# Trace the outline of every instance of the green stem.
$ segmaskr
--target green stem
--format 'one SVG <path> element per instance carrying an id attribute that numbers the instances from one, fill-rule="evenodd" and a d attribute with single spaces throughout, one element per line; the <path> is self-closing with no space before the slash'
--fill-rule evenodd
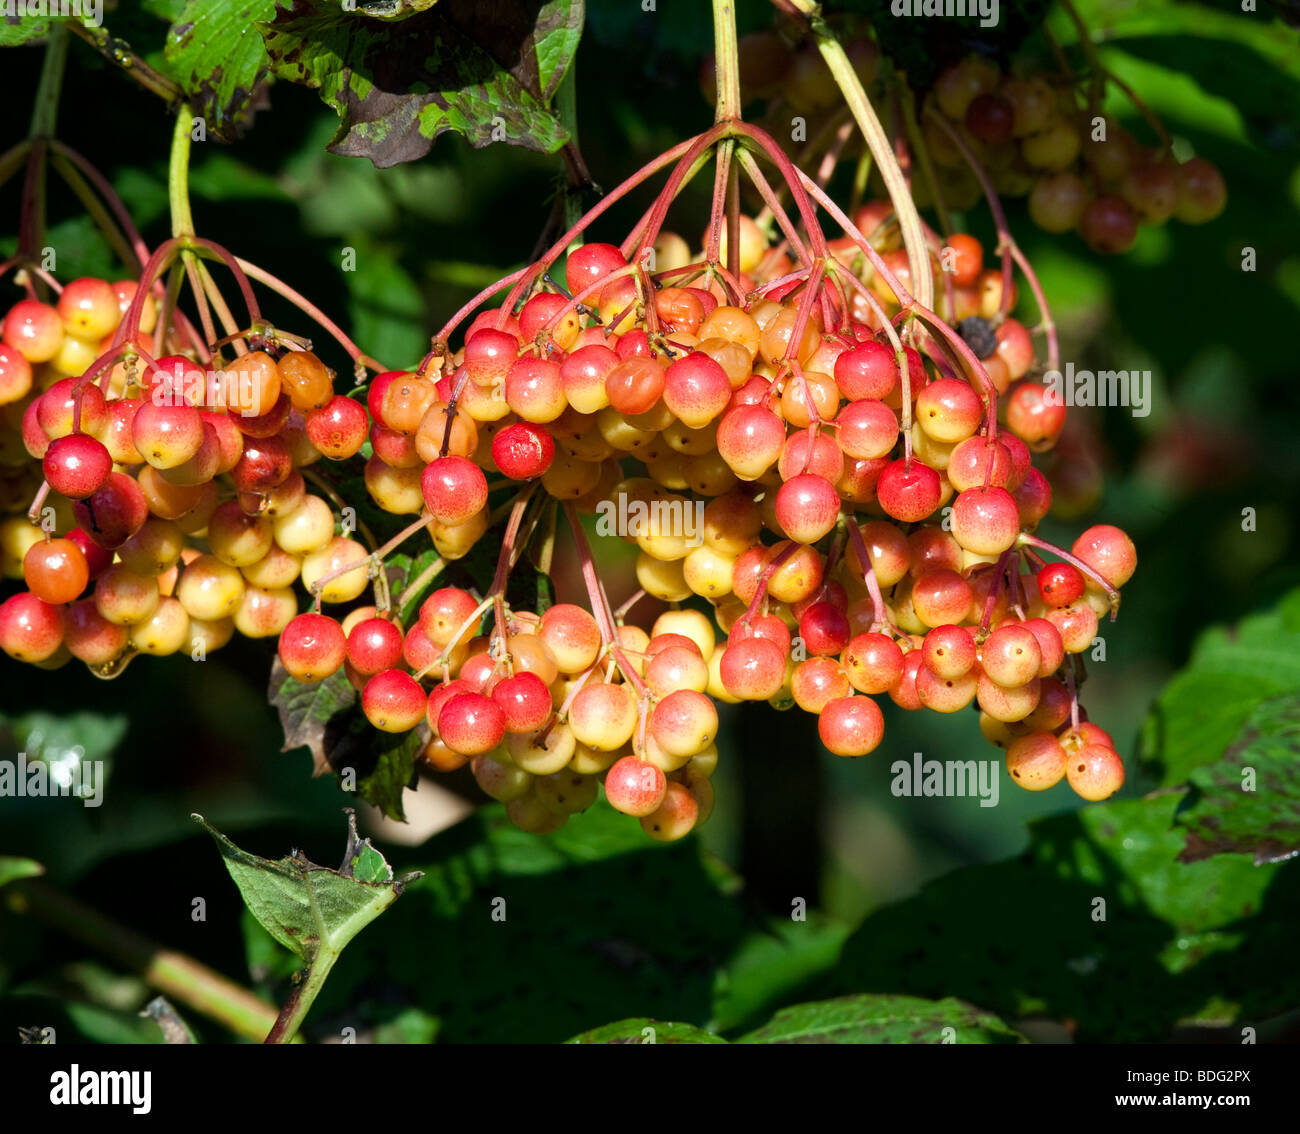
<path id="1" fill-rule="evenodd" d="M 275 1009 L 247 990 L 189 956 L 166 949 L 95 909 L 34 879 L 14 886 L 12 903 L 20 910 L 96 949 L 142 977 L 149 984 L 173 1000 L 217 1022 L 245 1039 L 260 1041 L 274 1024 Z"/>
<path id="2" fill-rule="evenodd" d="M 55 22 L 51 26 L 41 74 L 39 80 L 29 133 L 30 138 L 50 139 L 54 137 L 61 87 L 67 57 L 68 35 L 67 25 Z"/>
<path id="3" fill-rule="evenodd" d="M 846 53 L 821 16 L 820 5 L 814 0 L 791 0 L 792 4 L 807 18 L 821 53 L 860 128 L 883 178 L 900 225 L 909 260 L 913 284 L 912 292 L 922 306 L 929 307 L 933 304 L 933 279 L 927 244 L 921 220 L 888 137 Z"/>
<path id="4" fill-rule="evenodd" d="M 168 171 L 168 190 L 173 236 L 195 236 L 188 189 L 189 161 L 191 144 L 192 118 L 188 105 L 182 105 L 178 110 L 173 134 Z"/>
<path id="5" fill-rule="evenodd" d="M 264 1044 L 281 1044 L 293 1042 L 302 1023 L 340 954 L 326 945 L 322 945 L 309 967 L 306 975 L 295 987 L 265 1039 Z"/>
<path id="6" fill-rule="evenodd" d="M 719 123 L 740 117 L 742 108 L 739 74 L 738 43 L 735 15 L 735 5 L 733 0 L 712 0 L 715 44 L 716 106 L 715 122 Z"/>

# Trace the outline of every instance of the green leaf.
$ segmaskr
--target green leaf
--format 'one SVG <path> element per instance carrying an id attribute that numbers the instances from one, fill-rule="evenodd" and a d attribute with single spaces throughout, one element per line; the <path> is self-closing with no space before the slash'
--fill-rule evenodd
<path id="1" fill-rule="evenodd" d="M 0 888 L 11 882 L 24 878 L 38 876 L 44 873 L 44 867 L 34 860 L 18 857 L 0 856 Z"/>
<path id="2" fill-rule="evenodd" d="M 271 18 L 277 10 L 276 0 L 188 0 L 176 22 L 169 28 L 164 53 L 172 75 L 185 91 L 196 113 L 205 119 L 208 133 L 222 140 L 233 140 L 250 124 L 256 110 L 265 106 L 270 65 L 265 46 L 256 29 L 256 22 Z"/>
<path id="3" fill-rule="evenodd" d="M 1300 916 L 1300 862 L 1254 865 L 1248 856 L 1226 854 L 1192 864 L 1177 861 L 1185 839 L 1171 824 L 1182 793 L 1170 791 L 1142 799 L 1113 801 L 1035 823 L 1026 853 L 1010 861 L 954 871 L 932 883 L 914 897 L 872 913 L 845 945 L 841 963 L 826 993 L 882 992 L 937 998 L 952 995 L 1011 1019 L 1034 1014 L 1072 1022 L 1079 1041 L 1136 1042 L 1166 1041 L 1180 1023 L 1202 1019 L 1258 1021 L 1300 1003 L 1300 978 L 1289 965 L 1295 920 Z M 1142 988 L 1142 1013 L 1132 1011 L 1133 988 Z"/>
<path id="4" fill-rule="evenodd" d="M 53 20 L 47 16 L 29 16 L 0 14 L 0 47 L 14 47 L 42 39 L 48 36 Z"/>
<path id="5" fill-rule="evenodd" d="M 1268 698 L 1300 686 L 1300 591 L 1293 591 L 1271 612 L 1250 616 L 1234 628 L 1213 627 L 1199 638 L 1188 665 L 1162 690 L 1144 730 L 1141 752 L 1143 760 L 1156 762 L 1163 785 L 1186 783 L 1193 769 L 1220 759 L 1256 707 Z"/>
<path id="6" fill-rule="evenodd" d="M 739 1038 L 738 1043 L 797 1043 L 801 1044 L 868 1043 L 952 1043 L 956 1044 L 1019 1043 L 1028 1042 L 997 1017 L 954 998 L 934 1001 L 907 996 L 859 995 L 799 1005 L 779 1011 L 768 1024 Z"/>
<path id="7" fill-rule="evenodd" d="M 1195 769 L 1191 775 L 1192 789 L 1176 817 L 1177 824 L 1186 831 L 1186 844 L 1179 857 L 1183 862 L 1195 862 L 1221 853 L 1251 853 L 1257 864 L 1281 860 L 1300 853 L 1300 695 L 1292 693 L 1265 702 L 1256 708 L 1221 761 Z"/>
<path id="8" fill-rule="evenodd" d="M 542 4 L 538 14 L 534 35 L 540 93 L 543 102 L 549 103 L 573 60 L 581 35 L 585 13 L 585 0 L 551 0 Z"/>
<path id="9" fill-rule="evenodd" d="M 800 998 L 794 995 L 804 983 L 831 970 L 837 962 L 849 927 L 811 912 L 806 920 L 797 922 L 788 917 L 776 919 L 744 940 L 734 954 L 718 972 L 715 983 L 714 1012 L 710 1025 L 720 1031 L 728 1031 L 758 1022 L 779 1002 Z"/>
<path id="10" fill-rule="evenodd" d="M 648 1018 L 631 1018 L 608 1024 L 582 1033 L 565 1042 L 571 1044 L 726 1044 L 726 1039 L 691 1024 L 670 1022 L 661 1022 Z"/>
<path id="11" fill-rule="evenodd" d="M 276 77 L 313 87 L 342 119 L 330 152 L 368 158 L 380 169 L 423 157 L 442 133 L 455 130 L 477 149 L 501 141 L 546 153 L 557 151 L 569 137 L 548 104 L 541 73 L 544 65 L 548 87 L 562 70 L 572 32 L 566 29 L 571 4 L 544 4 L 540 13 L 530 5 L 481 5 L 469 0 L 447 0 L 420 12 L 407 5 L 381 12 L 363 8 L 348 13 L 318 0 L 298 0 L 290 10 L 281 9 L 261 28 Z M 533 41 L 540 29 L 544 62 Z M 547 20 L 539 30 L 539 15 Z"/>
<path id="12" fill-rule="evenodd" d="M 408 883 L 420 877 L 419 872 L 394 879 L 389 869 L 387 880 L 376 882 L 362 880 L 348 873 L 317 866 L 296 851 L 275 863 L 243 851 L 196 813 L 190 817 L 203 826 L 218 844 L 228 869 L 250 911 L 272 936 L 310 965 L 321 951 L 337 954 L 363 929 L 399 897 Z M 354 813 L 349 810 L 349 840 L 347 862 L 352 861 L 358 843 Z"/>

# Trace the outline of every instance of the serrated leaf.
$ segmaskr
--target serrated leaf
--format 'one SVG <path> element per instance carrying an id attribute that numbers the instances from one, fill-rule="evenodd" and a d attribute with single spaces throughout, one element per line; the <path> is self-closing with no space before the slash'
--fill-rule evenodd
<path id="1" fill-rule="evenodd" d="M 38 876 L 44 873 L 44 868 L 40 863 L 30 859 L 18 857 L 0 856 L 0 889 L 11 882 L 24 878 Z"/>
<path id="2" fill-rule="evenodd" d="M 363 929 L 398 898 L 407 884 L 421 875 L 415 874 L 371 883 L 309 862 L 299 851 L 274 862 L 243 851 L 199 815 L 190 816 L 207 830 L 217 843 L 229 872 L 250 911 L 274 939 L 311 964 L 322 950 L 336 955 Z M 349 810 L 350 839 L 355 840 L 355 817 Z"/>
<path id="3" fill-rule="evenodd" d="M 1188 666 L 1170 681 L 1158 698 L 1143 733 L 1142 759 L 1159 763 L 1163 785 L 1185 784 L 1195 768 L 1219 760 L 1256 707 L 1268 698 L 1300 686 L 1300 590 L 1289 594 L 1274 610 L 1249 617 L 1233 628 L 1213 627 L 1198 639 Z"/>
<path id="4" fill-rule="evenodd" d="M 332 771 L 330 756 L 351 724 L 355 714 L 351 712 L 357 701 L 357 694 L 341 669 L 320 683 L 304 684 L 288 674 L 280 660 L 276 657 L 271 672 L 268 700 L 277 709 L 285 739 L 281 751 L 287 752 L 306 745 L 313 757 L 313 777 Z"/>
<path id="5" fill-rule="evenodd" d="M 582 1033 L 565 1042 L 569 1044 L 727 1044 L 726 1039 L 688 1023 L 662 1022 L 647 1018 L 631 1018 L 608 1024 Z"/>
<path id="6" fill-rule="evenodd" d="M 255 22 L 269 19 L 276 13 L 276 0 L 189 0 L 167 34 L 164 56 L 174 79 L 183 87 L 196 113 L 204 117 L 208 133 L 226 141 L 235 139 L 251 122 L 255 111 L 263 106 L 271 67 L 264 44 Z"/>
<path id="7" fill-rule="evenodd" d="M 476 149 L 501 141 L 544 152 L 555 152 L 569 137 L 546 103 L 533 41 L 537 12 L 528 6 L 474 4 L 471 0 L 447 0 L 423 11 L 401 11 L 382 19 L 362 9 L 349 13 L 315 0 L 296 0 L 260 26 L 276 77 L 315 88 L 342 119 L 330 152 L 367 157 L 380 169 L 425 156 L 438 136 L 449 130 L 462 134 Z M 563 38 L 553 43 L 545 38 L 550 78 L 562 54 Z"/>
<path id="8" fill-rule="evenodd" d="M 1192 788 L 1176 815 L 1176 823 L 1186 832 L 1186 843 L 1178 859 L 1193 863 L 1223 853 L 1252 853 L 1257 864 L 1281 860 L 1300 853 L 1300 695 L 1293 693 L 1266 701 L 1254 710 L 1222 760 L 1195 769 L 1191 775 Z M 1250 790 L 1246 790 L 1246 773 L 1250 776 Z"/>
<path id="9" fill-rule="evenodd" d="M 737 1043 L 858 1044 L 883 1043 L 988 1044 L 1028 1042 L 996 1016 L 953 998 L 936 1001 L 907 996 L 887 995 L 860 995 L 798 1005 L 781 1010 L 767 1024 L 739 1038 Z"/>

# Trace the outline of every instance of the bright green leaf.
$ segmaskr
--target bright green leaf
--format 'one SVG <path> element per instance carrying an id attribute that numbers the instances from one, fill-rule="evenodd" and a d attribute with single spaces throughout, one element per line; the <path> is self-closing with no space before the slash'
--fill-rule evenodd
<path id="1" fill-rule="evenodd" d="M 0 856 L 0 887 L 22 878 L 38 876 L 44 873 L 44 867 L 34 860 L 17 857 Z"/>

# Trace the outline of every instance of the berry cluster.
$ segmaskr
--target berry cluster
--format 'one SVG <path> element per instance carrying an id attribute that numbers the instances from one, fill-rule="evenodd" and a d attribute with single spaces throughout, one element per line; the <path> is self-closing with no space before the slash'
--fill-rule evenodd
<path id="1" fill-rule="evenodd" d="M 43 483 L 30 517 L 17 514 L 0 522 L 5 575 L 24 579 L 27 588 L 0 605 L 0 646 L 12 657 L 53 669 L 74 657 L 102 676 L 116 675 L 135 654 L 205 653 L 226 644 L 236 630 L 250 637 L 276 637 L 297 613 L 296 580 L 333 602 L 353 601 L 368 584 L 366 548 L 336 533 L 336 515 L 323 497 L 308 493 L 301 469 L 325 455 L 339 459 L 354 454 L 365 440 L 366 414 L 361 404 L 333 394 L 333 373 L 309 350 L 290 350 L 277 359 L 263 349 L 199 365 L 179 352 L 151 359 L 154 343 L 180 343 L 179 327 L 160 328 L 154 295 L 136 296 L 136 284 L 86 278 L 67 284 L 54 307 L 29 298 L 9 309 L 0 332 L 0 411 L 12 431 L 4 449 L 10 508 L 17 502 L 17 487 Z M 95 359 L 112 354 L 122 318 L 131 318 L 133 333 L 117 364 L 86 374 Z"/>
<path id="2" fill-rule="evenodd" d="M 1005 197 L 1025 197 L 1034 223 L 1051 234 L 1075 231 L 1098 253 L 1123 253 L 1134 245 L 1140 224 L 1160 225 L 1171 219 L 1198 225 L 1215 219 L 1226 206 L 1226 187 L 1220 171 L 1205 158 L 1174 159 L 1165 130 L 1145 105 L 1137 104 L 1159 134 L 1159 145 L 1144 148 L 1130 132 L 1097 109 L 1107 76 L 1095 59 L 1087 85 L 1066 71 L 1046 73 L 1029 64 L 1007 74 L 986 56 L 971 54 L 944 69 L 930 88 L 907 93 L 915 102 L 916 125 L 897 142 L 921 159 L 911 183 L 917 205 L 968 208 L 979 202 L 983 176 Z M 740 81 L 745 98 L 766 101 L 765 121 L 775 137 L 788 137 L 791 118 L 801 124 L 791 150 L 809 162 L 822 153 L 844 155 L 851 147 L 842 134 L 845 118 L 841 94 L 813 39 L 787 20 L 780 28 L 749 33 L 739 41 Z M 844 48 L 862 85 L 890 96 L 883 80 L 894 68 L 861 24 L 856 22 Z M 701 69 L 701 86 L 710 102 L 714 98 L 712 59 Z M 874 174 L 871 184 L 884 187 Z"/>
<path id="3" fill-rule="evenodd" d="M 36 496 L 26 513 L 0 522 L 5 572 L 28 586 L 0 605 L 0 648 L 17 659 L 52 668 L 74 657 L 110 677 L 137 653 L 205 655 L 239 633 L 278 640 L 279 661 L 296 682 L 349 681 L 375 730 L 417 735 L 425 765 L 441 771 L 468 765 L 479 785 L 526 831 L 552 831 L 603 794 L 655 839 L 680 839 L 712 812 L 719 702 L 763 701 L 816 714 L 821 742 L 837 756 L 866 756 L 883 742 L 882 695 L 903 709 L 977 710 L 983 736 L 1005 750 L 1010 776 L 1031 791 L 1065 780 L 1085 799 L 1105 799 L 1124 781 L 1123 761 L 1079 704 L 1082 658 L 1137 565 L 1133 544 L 1121 530 L 1099 524 L 1062 549 L 1034 534 L 1052 504 L 1052 486 L 1031 460 L 1057 443 L 1067 412 L 1038 378 L 1033 333 L 1015 318 L 1014 260 L 1035 295 L 1054 368 L 1056 336 L 1038 280 L 998 218 L 1000 271 L 972 236 L 929 231 L 904 193 L 844 213 L 761 129 L 730 117 L 629 177 L 539 260 L 477 296 L 433 338 L 430 353 L 414 368 L 383 371 L 298 296 L 372 378 L 364 402 L 334 393 L 334 375 L 303 341 L 267 326 L 237 261 L 212 242 L 174 237 L 148 257 L 138 286 L 87 279 L 63 287 L 56 306 L 23 299 L 0 327 L 0 441 L 7 508 Z M 222 340 L 202 305 L 203 338 L 174 306 L 160 273 L 195 247 L 233 267 L 250 312 L 246 331 L 224 311 Z M 506 603 L 507 580 L 530 543 L 549 560 L 563 511 L 589 602 L 532 612 Z M 362 456 L 366 491 L 382 511 L 415 519 L 381 546 L 355 539 L 330 504 L 349 505 L 309 464 Z M 611 203 L 675 159 L 667 185 L 623 244 L 587 243 L 561 254 Z M 663 227 L 670 206 L 699 159 L 712 151 L 718 165 L 711 220 L 698 249 Z M 614 610 L 589 549 L 582 518 L 636 546 L 638 592 Z M 466 556 L 507 515 L 494 578 L 483 594 L 441 585 L 402 622 L 447 563 Z M 427 535 L 439 557 L 393 604 L 382 564 L 406 540 Z M 765 203 L 759 217 L 739 215 L 729 179 L 744 172 Z M 669 605 L 645 630 L 625 617 L 645 597 Z M 959 152 L 990 145 L 964 123 L 951 131 Z M 819 204 L 845 231 L 829 241 L 817 223 Z M 784 184 L 774 192 L 752 155 L 775 165 Z M 857 78 L 869 78 L 876 56 L 860 48 Z M 811 69 L 801 99 L 818 100 Z M 480 306 L 508 286 L 500 307 Z"/>
<path id="4" fill-rule="evenodd" d="M 1051 234 L 1076 231 L 1093 250 L 1104 253 L 1126 253 L 1136 241 L 1139 224 L 1161 225 L 1172 218 L 1188 224 L 1203 224 L 1219 216 L 1226 204 L 1226 187 L 1218 168 L 1197 156 L 1179 163 L 1164 145 L 1143 148 L 1127 129 L 1089 109 L 1078 109 L 1072 85 L 1051 82 L 1044 75 L 1002 75 L 994 63 L 973 55 L 944 70 L 924 102 L 925 110 L 936 110 L 951 126 L 925 115 L 924 139 L 935 164 L 960 176 L 969 162 L 952 137 L 953 128 L 962 135 L 1003 196 L 1028 196 L 1028 212 L 1038 226 Z M 966 190 L 973 199 L 979 191 L 971 180 Z"/>

